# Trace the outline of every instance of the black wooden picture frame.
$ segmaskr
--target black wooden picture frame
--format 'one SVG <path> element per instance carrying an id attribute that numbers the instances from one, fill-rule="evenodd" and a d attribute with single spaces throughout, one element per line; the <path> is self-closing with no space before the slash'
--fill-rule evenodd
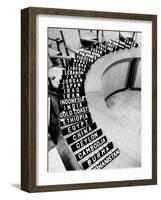
<path id="1" fill-rule="evenodd" d="M 100 12 L 94 11 L 72 10 L 61 9 L 47 8 L 29 7 L 21 10 L 21 189 L 28 192 L 37 192 L 69 190 L 86 189 L 102 188 L 115 187 L 132 186 L 143 185 L 152 185 L 157 184 L 157 15 L 138 14 L 126 13 Z M 126 180 L 122 181 L 100 182 L 87 183 L 75 184 L 51 185 L 37 186 L 36 183 L 36 115 L 36 49 L 36 16 L 40 14 L 43 15 L 61 15 L 65 18 L 67 16 L 75 16 L 84 17 L 121 19 L 136 20 L 144 20 L 152 22 L 152 178 L 143 180 Z"/>

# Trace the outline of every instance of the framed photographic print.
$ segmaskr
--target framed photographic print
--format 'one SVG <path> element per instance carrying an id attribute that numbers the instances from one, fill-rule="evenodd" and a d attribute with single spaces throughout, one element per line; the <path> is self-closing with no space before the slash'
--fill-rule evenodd
<path id="1" fill-rule="evenodd" d="M 157 60 L 157 15 L 87 11 L 29 7 L 21 11 L 21 110 L 22 114 L 21 121 L 21 188 L 26 191 L 34 192 L 115 187 L 143 185 L 153 185 L 157 183 Z"/>

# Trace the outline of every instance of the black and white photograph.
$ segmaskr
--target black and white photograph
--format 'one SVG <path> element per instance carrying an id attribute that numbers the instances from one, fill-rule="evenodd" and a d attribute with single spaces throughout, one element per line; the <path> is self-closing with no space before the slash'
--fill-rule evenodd
<path id="1" fill-rule="evenodd" d="M 129 31 L 123 30 L 105 30 L 68 28 L 54 27 L 47 27 L 47 45 L 48 89 L 48 145 L 47 170 L 49 173 L 62 172 L 73 170 L 101 170 L 115 169 L 138 168 L 142 166 L 142 128 L 141 126 L 142 110 L 141 102 L 142 90 L 141 64 L 142 56 L 141 48 L 142 44 L 142 32 L 133 30 Z"/>
<path id="2" fill-rule="evenodd" d="M 86 189 L 144 185 L 153 185 L 157 183 L 157 66 L 157 16 L 131 13 L 105 12 L 49 8 L 31 8 L 22 9 L 22 88 L 22 130 L 21 134 L 22 182 L 22 189 L 31 192 Z"/>

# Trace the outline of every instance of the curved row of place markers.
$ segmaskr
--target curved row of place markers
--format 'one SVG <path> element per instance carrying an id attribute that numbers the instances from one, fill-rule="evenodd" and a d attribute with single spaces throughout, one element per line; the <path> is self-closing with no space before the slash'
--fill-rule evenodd
<path id="1" fill-rule="evenodd" d="M 97 43 L 87 49 L 80 50 L 78 54 L 75 55 L 75 58 L 70 60 L 66 67 L 63 71 L 62 79 L 60 80 L 59 87 L 60 92 L 59 101 L 59 117 L 61 125 L 62 133 L 66 140 L 81 168 L 84 169 L 102 169 L 105 167 L 121 154 L 118 148 L 114 147 L 113 142 L 108 139 L 103 133 L 101 128 L 97 127 L 97 123 L 93 121 L 88 105 L 85 94 L 85 90 L 84 85 L 86 77 L 87 72 L 91 68 L 93 63 L 102 56 L 112 53 L 121 49 L 136 47 L 138 46 L 138 44 L 123 38 L 120 40 L 111 40 L 107 42 L 101 43 Z"/>

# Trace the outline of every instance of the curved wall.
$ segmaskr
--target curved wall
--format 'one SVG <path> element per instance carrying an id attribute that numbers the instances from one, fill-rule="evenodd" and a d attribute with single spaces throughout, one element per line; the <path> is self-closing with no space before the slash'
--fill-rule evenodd
<path id="1" fill-rule="evenodd" d="M 141 65 L 140 58 L 129 58 L 127 59 L 119 60 L 111 65 L 112 66 L 108 66 L 103 73 L 102 78 L 102 87 L 104 94 L 105 99 L 106 99 L 111 95 L 116 92 L 121 91 L 119 90 L 124 90 L 128 88 L 135 89 L 141 89 Z"/>
<path id="2" fill-rule="evenodd" d="M 103 74 L 102 79 L 102 86 L 104 93 L 105 100 L 109 95 L 110 95 L 116 91 L 121 90 L 126 88 L 127 82 L 128 81 L 127 79 L 129 72 L 130 65 L 130 61 L 124 61 L 126 62 L 122 62 L 115 65 L 110 66 L 112 67 L 107 68 Z"/>
<path id="3" fill-rule="evenodd" d="M 136 73 L 134 82 L 133 87 L 134 88 L 141 88 L 141 62 L 139 59 L 137 65 L 136 69 Z"/>

